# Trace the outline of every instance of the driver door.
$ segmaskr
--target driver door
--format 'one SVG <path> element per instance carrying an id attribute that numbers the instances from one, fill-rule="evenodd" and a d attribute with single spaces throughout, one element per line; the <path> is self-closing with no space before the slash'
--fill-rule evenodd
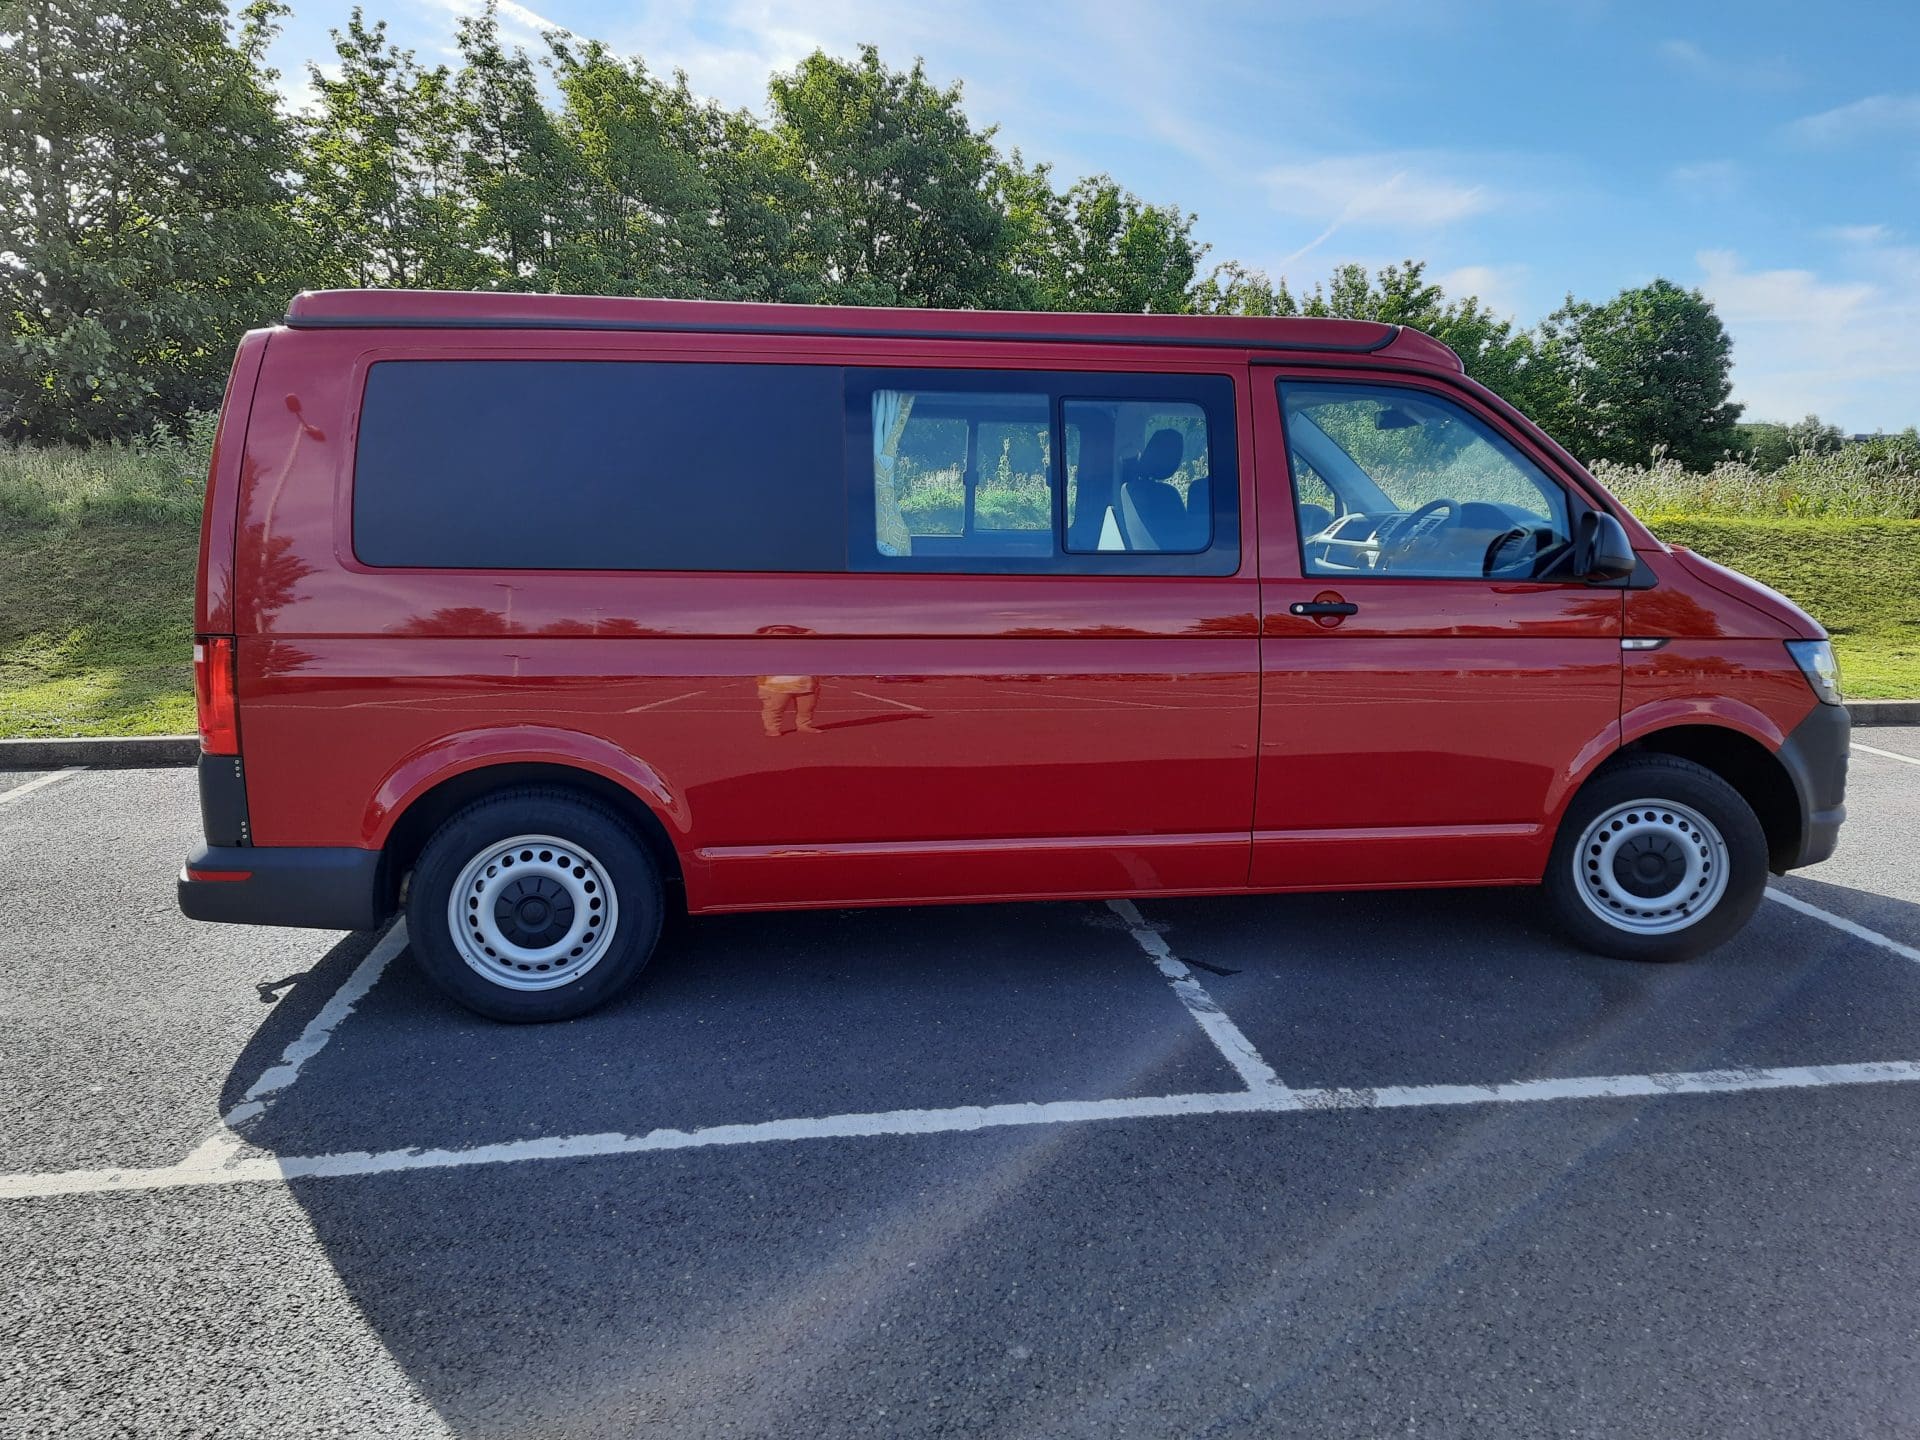
<path id="1" fill-rule="evenodd" d="M 1570 535 L 1588 503 L 1555 475 L 1548 460 L 1460 391 L 1399 376 L 1378 380 L 1292 372 L 1255 382 L 1262 562 L 1262 721 L 1251 882 L 1260 889 L 1538 881 L 1559 812 L 1587 761 L 1618 743 L 1623 592 L 1572 578 Z"/>

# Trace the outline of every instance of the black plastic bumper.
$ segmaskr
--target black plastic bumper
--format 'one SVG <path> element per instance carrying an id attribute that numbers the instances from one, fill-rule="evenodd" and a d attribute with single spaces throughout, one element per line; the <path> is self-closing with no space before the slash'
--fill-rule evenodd
<path id="1" fill-rule="evenodd" d="M 1844 797 L 1847 777 L 1851 723 L 1844 706 L 1819 704 L 1788 737 L 1777 756 L 1790 774 L 1798 797 L 1801 821 L 1799 851 L 1777 867 L 1781 871 L 1815 864 L 1833 855 L 1845 814 Z"/>
<path id="2" fill-rule="evenodd" d="M 388 898 L 380 851 L 343 847 L 206 846 L 192 853 L 178 880 L 178 900 L 182 913 L 195 920 L 345 930 L 371 929 L 387 918 Z"/>

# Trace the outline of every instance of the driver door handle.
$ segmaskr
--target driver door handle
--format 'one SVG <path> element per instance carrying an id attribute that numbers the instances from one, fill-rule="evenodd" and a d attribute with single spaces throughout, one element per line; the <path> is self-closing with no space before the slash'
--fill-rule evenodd
<path id="1" fill-rule="evenodd" d="M 1289 608 L 1290 613 L 1296 616 L 1312 617 L 1331 616 L 1348 616 L 1358 613 L 1359 606 L 1353 602 L 1324 600 L 1294 602 Z"/>

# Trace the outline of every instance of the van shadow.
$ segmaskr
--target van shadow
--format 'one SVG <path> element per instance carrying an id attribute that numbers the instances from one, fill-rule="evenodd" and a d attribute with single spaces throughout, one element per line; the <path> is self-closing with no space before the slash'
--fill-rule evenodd
<path id="1" fill-rule="evenodd" d="M 1678 964 L 1638 964 L 1587 954 L 1559 939 L 1539 895 L 1524 889 L 1421 892 L 1384 892 L 1153 902 L 1148 913 L 1168 923 L 1169 945 L 1236 972 L 1208 988 L 1289 1084 L 1301 1087 L 1495 1083 L 1525 1079 L 1920 1058 L 1920 966 L 1766 898 L 1745 930 L 1709 954 Z M 1920 905 L 1797 876 L 1774 885 L 1809 903 L 1899 937 L 1920 928 Z"/>
<path id="2" fill-rule="evenodd" d="M 1559 1175 L 1558 1154 L 1662 1101 L 1623 1110 L 1527 1106 L 1349 1117 L 1195 1120 L 797 1142 L 292 1182 L 290 1189 L 349 1296 L 425 1401 L 456 1436 L 1047 1433 L 1033 1408 L 1048 1394 L 1095 1398 L 1120 1388 L 1146 1359 L 1178 1364 L 1178 1335 L 1200 1330 L 1281 1271 L 1246 1263 L 1266 1246 L 1278 1265 L 1306 1265 L 1327 1234 L 1417 1184 L 1467 1138 Z M 421 985 L 404 955 L 250 1138 L 283 1153 L 386 1148 L 391 1090 L 416 1145 L 612 1129 L 608 1093 L 642 1082 L 696 1089 L 688 1113 L 708 1113 L 718 1085 L 738 1119 L 752 1103 L 806 1115 L 837 1093 L 858 1110 L 891 1109 L 924 1068 L 954 1105 L 1137 1080 L 1145 1092 L 1230 1087 L 1164 1038 L 1195 1029 L 1176 1008 L 1141 1031 L 1130 979 L 1143 969 L 1156 1002 L 1166 990 L 1123 935 L 1088 924 L 1084 905 L 750 916 L 689 923 L 634 996 L 595 1022 L 521 1030 L 468 1020 Z M 1529 955 L 1551 982 L 1584 990 L 1605 970 L 1614 988 L 1586 1021 L 1592 1046 L 1634 1019 L 1690 1053 L 1772 1047 L 1790 1064 L 1920 1057 L 1920 968 L 1768 901 L 1745 937 L 1693 966 L 1641 967 L 1579 956 L 1525 928 L 1526 897 L 1505 891 L 1141 903 L 1175 947 L 1238 973 L 1204 978 L 1215 997 L 1250 1034 L 1285 981 L 1331 1053 L 1379 1027 L 1356 1002 L 1404 1003 L 1388 991 L 1423 970 L 1427 1035 L 1502 1029 L 1507 1015 L 1435 1009 L 1488 995 L 1475 970 L 1510 978 Z M 294 1008 L 271 1016 L 228 1083 L 235 1097 L 306 1023 Z M 315 968 L 308 1015 L 364 955 L 369 937 L 353 936 Z M 1860 897 L 1845 887 L 1800 881 L 1803 898 L 1844 916 Z M 1556 1047 L 1573 1047 L 1583 1022 L 1549 1011 Z M 635 1072 L 623 1050 L 651 1045 L 666 1070 Z M 1673 1006 L 1704 1012 L 1695 1029 L 1656 1029 Z M 1339 996 L 1318 989 L 1345 964 L 1359 973 Z M 767 1073 L 767 1087 L 727 1086 L 727 1071 Z M 1061 1084 L 1066 1052 L 1095 1067 Z M 903 1045 L 882 1031 L 911 1019 L 920 1030 Z M 1301 1056 L 1266 1054 L 1293 1083 Z M 1050 1046 L 1046 1065 L 1018 1065 L 1013 1055 Z M 1656 1068 L 1689 1068 L 1677 1051 Z"/>

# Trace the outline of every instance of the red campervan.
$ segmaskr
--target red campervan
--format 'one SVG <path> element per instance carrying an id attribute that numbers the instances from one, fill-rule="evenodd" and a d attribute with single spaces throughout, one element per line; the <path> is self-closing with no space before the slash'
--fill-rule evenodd
<path id="1" fill-rule="evenodd" d="M 358 929 L 405 908 L 413 954 L 460 1001 L 504 1020 L 572 1016 L 610 997 L 647 962 L 671 887 L 691 911 L 1122 895 L 1505 884 L 1541 885 L 1575 941 L 1621 958 L 1678 959 L 1717 944 L 1745 923 L 1774 872 L 1827 857 L 1842 818 L 1848 723 L 1821 627 L 1768 589 L 1654 538 L 1570 457 L 1424 335 L 1383 324 L 1315 320 L 917 312 L 505 295 L 333 291 L 299 296 L 282 326 L 245 337 L 228 392 L 207 494 L 196 612 L 205 845 L 186 864 L 179 903 L 196 918 Z"/>

